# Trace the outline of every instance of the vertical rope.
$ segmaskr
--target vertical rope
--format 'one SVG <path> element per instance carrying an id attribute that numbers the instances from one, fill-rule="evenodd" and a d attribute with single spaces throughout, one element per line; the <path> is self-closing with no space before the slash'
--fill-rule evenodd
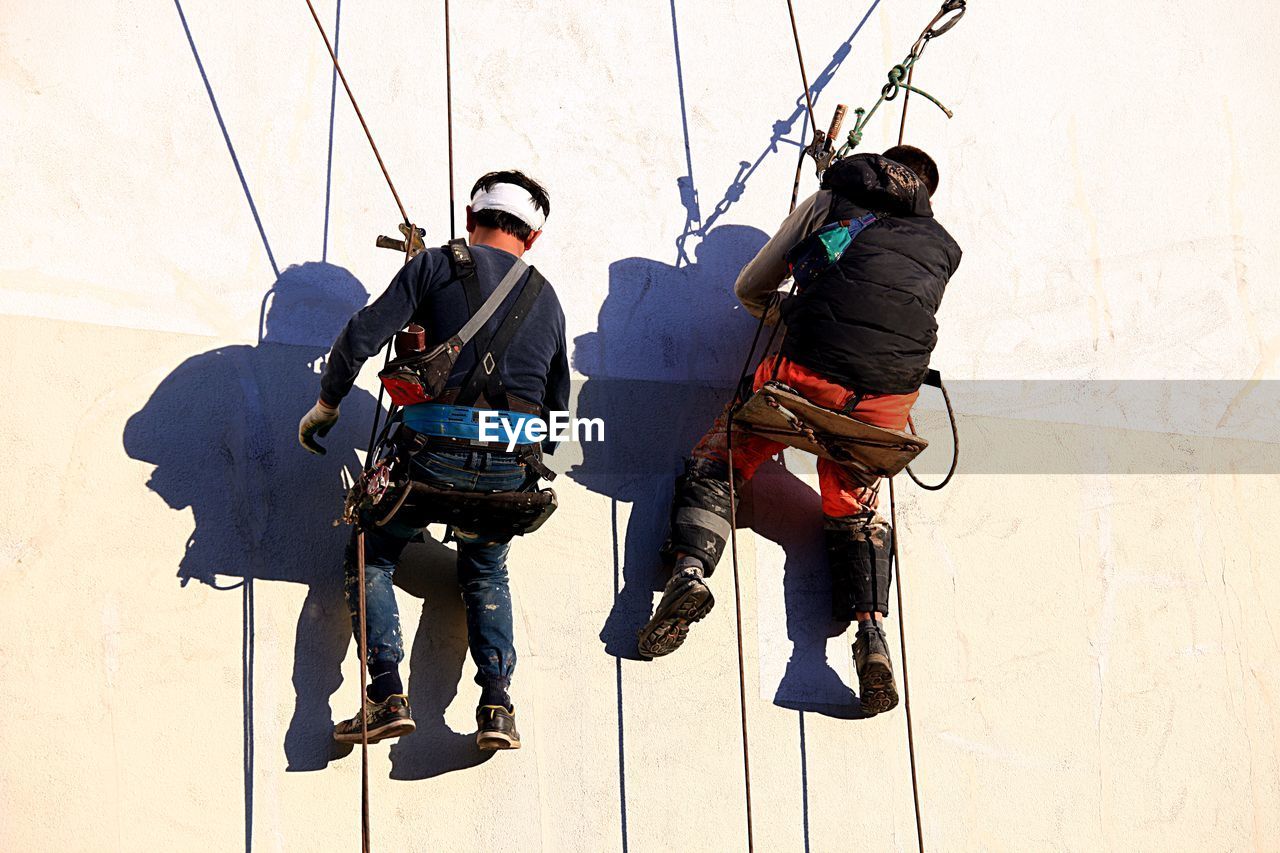
<path id="1" fill-rule="evenodd" d="M 404 222 L 408 225 L 410 221 L 404 206 L 396 190 L 370 132 L 340 65 L 333 47 L 311 1 L 305 0 L 331 58 L 334 67 L 341 81 L 390 190 Z"/>
<path id="2" fill-rule="evenodd" d="M 741 390 L 736 390 L 726 418 L 726 440 L 729 471 L 728 475 L 730 492 L 731 552 L 734 579 L 735 609 L 743 753 L 748 851 L 754 851 L 753 820 L 747 715 L 740 573 L 737 549 L 736 490 L 733 462 L 733 419 L 740 401 Z M 811 94 L 799 39 L 792 0 L 787 0 L 788 10 L 804 92 L 807 114 L 814 138 L 818 133 Z M 743 373 L 749 367 L 768 312 L 767 306 L 756 331 Z M 799 179 L 799 169 L 797 169 L 797 179 L 793 188 L 789 213 L 796 207 Z M 802 164 L 805 153 L 802 146 L 800 157 Z M 766 352 L 773 339 L 772 334 Z M 773 335 L 779 330 L 775 327 Z"/>
<path id="3" fill-rule="evenodd" d="M 444 0 L 444 15 L 446 104 L 449 194 L 449 211 L 450 233 L 451 239 L 456 238 L 456 209 L 455 194 L 452 105 L 451 86 L 451 49 L 449 0 Z"/>
<path id="4" fill-rule="evenodd" d="M 370 853 L 371 847 L 370 836 L 368 750 L 368 737 L 365 689 L 367 678 L 367 657 L 366 653 L 367 639 L 365 582 L 366 573 L 364 532 L 358 529 L 357 534 L 357 542 L 359 633 L 357 646 L 360 660 L 360 682 L 361 758 L 362 789 L 361 812 L 362 853 Z"/>
<path id="5" fill-rule="evenodd" d="M 726 439 L 729 470 L 728 474 L 730 497 L 731 535 L 731 552 L 734 582 L 737 647 L 740 695 L 740 707 L 744 770 L 744 782 L 748 852 L 753 853 L 754 849 L 752 802 L 746 698 L 742 608 L 741 601 L 739 563 L 737 549 L 736 497 L 735 472 L 733 465 L 733 418 L 736 411 L 737 396 L 726 420 Z"/>
<path id="6" fill-rule="evenodd" d="M 911 93 L 911 88 L 914 72 L 915 65 L 914 61 L 908 71 L 900 124 L 900 128 L 897 145 L 902 145 L 904 140 L 908 106 Z"/>
<path id="7" fill-rule="evenodd" d="M 787 0 L 788 8 L 798 62 L 803 84 L 808 116 L 813 136 L 816 137 L 818 132 L 809 85 L 802 55 L 792 0 Z"/>
<path id="8" fill-rule="evenodd" d="M 919 795 L 910 698 L 902 587 L 903 572 L 901 567 L 898 546 L 895 493 L 893 479 L 889 478 L 890 523 L 891 527 L 893 564 L 897 571 L 898 579 L 895 587 L 897 601 L 903 688 L 903 702 L 906 721 L 915 820 L 919 850 L 923 853 L 924 847 L 921 810 Z"/>

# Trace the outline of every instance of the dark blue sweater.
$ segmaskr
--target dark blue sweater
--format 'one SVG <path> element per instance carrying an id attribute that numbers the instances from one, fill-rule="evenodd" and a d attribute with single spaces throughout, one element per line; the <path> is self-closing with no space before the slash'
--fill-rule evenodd
<path id="1" fill-rule="evenodd" d="M 321 400 L 334 407 L 349 392 L 363 363 L 385 346 L 390 337 L 413 321 L 425 327 L 428 347 L 444 341 L 457 332 L 470 317 L 461 280 L 454 277 L 447 253 L 438 247 L 424 251 L 402 268 L 382 295 L 352 317 L 334 343 L 321 379 Z M 567 410 L 570 390 L 564 315 L 556 295 L 549 283 L 542 290 L 500 361 L 499 373 L 508 393 L 550 411 Z M 480 290 L 487 299 L 514 263 L 515 255 L 484 245 L 471 247 Z M 459 386 L 476 359 L 474 340 L 462 350 L 450 380 L 450 387 Z M 476 337 L 485 340 L 491 339 L 520 292 L 518 286 Z"/>

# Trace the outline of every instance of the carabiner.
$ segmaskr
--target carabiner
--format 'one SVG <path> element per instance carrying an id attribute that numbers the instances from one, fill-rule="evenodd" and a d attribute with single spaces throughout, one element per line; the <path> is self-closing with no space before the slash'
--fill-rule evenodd
<path id="1" fill-rule="evenodd" d="M 951 29 L 964 16 L 966 9 L 966 0 L 947 0 L 935 18 L 926 29 L 924 36 L 926 40 L 938 37 Z M 940 25 L 938 23 L 944 16 L 956 13 Z"/>

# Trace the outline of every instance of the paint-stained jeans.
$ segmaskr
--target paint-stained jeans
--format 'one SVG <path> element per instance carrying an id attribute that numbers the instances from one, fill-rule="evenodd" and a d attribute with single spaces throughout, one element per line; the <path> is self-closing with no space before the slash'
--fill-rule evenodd
<path id="1" fill-rule="evenodd" d="M 516 661 L 513 639 L 513 615 L 506 563 L 510 538 L 497 541 L 454 529 L 458 547 L 457 574 L 466 609 L 469 649 L 478 669 L 476 682 L 508 687 Z M 394 570 L 405 547 L 421 530 L 392 522 L 384 527 L 368 526 L 365 535 L 367 649 L 370 667 L 377 662 L 398 664 L 405 657 L 393 581 Z M 511 454 L 480 451 L 418 453 L 412 460 L 414 479 L 435 485 L 482 491 L 515 491 L 526 482 L 526 467 Z M 359 629 L 355 540 L 354 533 L 346 553 L 345 590 L 355 634 Z"/>

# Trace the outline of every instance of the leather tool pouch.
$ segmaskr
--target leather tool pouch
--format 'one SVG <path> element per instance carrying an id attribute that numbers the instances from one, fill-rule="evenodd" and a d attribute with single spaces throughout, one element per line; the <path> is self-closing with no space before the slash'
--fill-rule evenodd
<path id="1" fill-rule="evenodd" d="M 456 335 L 447 341 L 424 352 L 414 353 L 392 360 L 378 375 L 393 403 L 398 406 L 405 406 L 432 401 L 442 393 L 457 361 L 463 343 Z"/>

